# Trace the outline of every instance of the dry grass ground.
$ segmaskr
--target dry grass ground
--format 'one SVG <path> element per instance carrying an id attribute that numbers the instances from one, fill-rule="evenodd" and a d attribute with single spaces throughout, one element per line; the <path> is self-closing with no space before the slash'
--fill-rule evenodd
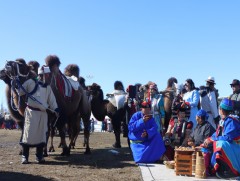
<path id="1" fill-rule="evenodd" d="M 61 149 L 57 147 L 59 140 L 58 136 L 54 140 L 54 144 L 56 152 L 50 154 L 46 159 L 46 164 L 38 164 L 34 162 L 35 158 L 35 149 L 31 149 L 29 158 L 30 164 L 24 165 L 21 164 L 21 156 L 18 155 L 20 148 L 19 144 L 18 144 L 21 132 L 17 130 L 4 130 L 0 129 L 0 181 L 9 180 L 26 181 L 35 180 L 45 181 L 50 180 L 91 181 L 101 181 L 134 180 L 138 181 L 141 180 L 141 174 L 139 169 L 133 161 L 131 153 L 128 147 L 126 138 L 122 138 L 122 149 L 113 149 L 119 152 L 119 154 L 115 154 L 110 151 L 113 150 L 112 145 L 114 141 L 114 134 L 106 132 L 100 133 L 92 133 L 90 139 L 91 155 L 84 155 L 85 148 L 83 146 L 83 136 L 81 133 L 78 138 L 76 148 L 71 151 L 71 155 L 68 157 L 60 157 Z"/>

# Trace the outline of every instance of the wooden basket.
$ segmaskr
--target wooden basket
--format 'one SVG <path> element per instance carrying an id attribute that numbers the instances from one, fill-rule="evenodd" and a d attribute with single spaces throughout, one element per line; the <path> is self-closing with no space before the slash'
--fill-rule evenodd
<path id="1" fill-rule="evenodd" d="M 165 166 L 170 169 L 174 169 L 175 165 L 175 161 L 164 161 Z"/>
<path id="2" fill-rule="evenodd" d="M 176 175 L 183 175 L 192 176 L 192 153 L 195 151 L 176 151 L 175 149 L 175 167 Z"/>

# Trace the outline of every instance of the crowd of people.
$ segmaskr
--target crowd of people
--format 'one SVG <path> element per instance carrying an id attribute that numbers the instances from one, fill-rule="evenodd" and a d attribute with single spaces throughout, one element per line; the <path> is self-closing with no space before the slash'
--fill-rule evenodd
<path id="1" fill-rule="evenodd" d="M 172 112 L 171 117 L 167 129 L 163 129 L 166 122 L 165 117 L 166 110 L 164 110 L 164 94 L 158 91 L 156 83 L 150 82 L 148 83 L 141 100 L 139 94 L 134 98 L 135 107 L 141 106 L 132 115 L 128 126 L 129 132 L 128 136 L 130 140 L 130 145 L 135 163 L 153 163 L 165 158 L 172 160 L 174 159 L 174 149 L 176 146 L 196 148 L 200 149 L 203 153 L 207 176 L 214 175 L 220 178 L 230 178 L 240 176 L 240 123 L 239 118 L 240 114 L 240 80 L 234 79 L 230 85 L 233 91 L 229 97 L 224 98 L 218 103 L 218 91 L 215 87 L 215 81 L 214 77 L 209 76 L 206 81 L 206 85 L 196 88 L 192 79 L 187 79 L 183 85 L 175 84 L 175 94 L 173 99 L 171 108 Z"/>
<path id="2" fill-rule="evenodd" d="M 114 91 L 109 95 L 108 99 L 118 110 L 125 107 L 127 112 L 125 122 L 116 122 L 112 125 L 115 132 L 122 127 L 123 137 L 128 137 L 134 160 L 137 163 L 151 163 L 156 162 L 162 159 L 173 159 L 175 146 L 194 147 L 201 147 L 205 161 L 206 171 L 208 175 L 215 174 L 221 178 L 229 178 L 240 175 L 240 123 L 239 119 L 240 113 L 240 80 L 234 79 L 230 85 L 233 91 L 231 95 L 227 98 L 222 99 L 219 105 L 218 100 L 218 91 L 215 87 L 215 81 L 214 77 L 209 76 L 205 85 L 196 88 L 193 79 L 188 79 L 182 84 L 179 85 L 176 78 L 169 78 L 167 90 L 159 92 L 158 88 L 156 83 L 150 81 L 145 85 L 138 84 L 128 86 L 126 93 L 121 81 L 114 82 Z M 30 147 L 36 147 L 36 161 L 39 163 L 44 163 L 43 152 L 43 148 L 47 141 L 48 123 L 48 115 L 46 110 L 50 110 L 57 117 L 61 116 L 58 122 L 62 120 L 65 115 L 61 113 L 52 90 L 50 86 L 44 82 L 48 77 L 50 71 L 56 73 L 55 77 L 63 75 L 59 70 L 60 62 L 57 56 L 50 55 L 46 59 L 47 66 L 43 66 L 39 68 L 39 64 L 34 61 L 29 62 L 36 74 L 22 84 L 23 89 L 18 90 L 18 95 L 22 97 L 31 92 L 31 96 L 35 97 L 40 103 L 32 99 L 27 99 L 27 106 L 24 113 L 24 122 L 23 131 L 20 143 L 23 149 L 22 160 L 22 164 L 28 164 L 29 150 Z M 106 130 L 107 126 L 111 130 L 110 121 L 103 121 L 102 130 Z M 66 98 L 72 94 L 71 89 L 62 93 Z M 57 79 L 56 85 L 64 85 L 64 79 Z M 27 64 L 23 59 L 15 60 L 20 64 Z M 94 121 L 91 122 L 92 126 L 91 131 L 94 132 Z M 63 87 L 59 86 L 59 91 L 63 91 Z M 119 139 L 117 147 L 121 147 Z M 55 60 L 49 63 L 48 59 Z M 39 81 L 38 86 L 36 86 L 36 81 Z"/>

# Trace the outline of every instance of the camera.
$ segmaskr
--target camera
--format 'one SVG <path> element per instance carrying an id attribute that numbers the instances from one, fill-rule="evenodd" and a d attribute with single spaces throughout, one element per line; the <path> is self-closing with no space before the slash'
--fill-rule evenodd
<path id="1" fill-rule="evenodd" d="M 166 146 L 167 146 L 171 144 L 171 139 L 168 137 L 164 137 L 163 141 Z"/>

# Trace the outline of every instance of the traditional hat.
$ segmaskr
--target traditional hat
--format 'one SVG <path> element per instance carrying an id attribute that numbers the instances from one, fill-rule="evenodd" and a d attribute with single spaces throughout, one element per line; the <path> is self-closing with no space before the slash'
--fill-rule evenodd
<path id="1" fill-rule="evenodd" d="M 149 88 L 152 89 L 156 90 L 157 92 L 158 90 L 157 86 L 154 82 L 154 84 L 150 84 Z"/>
<path id="2" fill-rule="evenodd" d="M 232 111 L 233 109 L 233 104 L 232 100 L 228 99 L 229 98 L 225 98 L 221 101 L 220 106 L 221 108 L 228 111 Z"/>
<path id="3" fill-rule="evenodd" d="M 232 86 L 233 85 L 240 85 L 240 81 L 238 79 L 234 79 L 230 85 Z"/>
<path id="4" fill-rule="evenodd" d="M 39 75 L 43 74 L 50 73 L 50 70 L 48 66 L 41 66 L 43 67 L 39 67 L 38 72 Z"/>
<path id="5" fill-rule="evenodd" d="M 196 116 L 203 117 L 205 117 L 207 120 L 209 116 L 208 114 L 204 109 L 200 109 L 197 113 Z"/>
<path id="6" fill-rule="evenodd" d="M 151 103 L 149 102 L 143 101 L 141 104 L 141 108 L 151 108 Z"/>
<path id="7" fill-rule="evenodd" d="M 206 81 L 207 82 L 211 83 L 216 84 L 215 82 L 215 78 L 211 76 L 210 75 Z"/>

